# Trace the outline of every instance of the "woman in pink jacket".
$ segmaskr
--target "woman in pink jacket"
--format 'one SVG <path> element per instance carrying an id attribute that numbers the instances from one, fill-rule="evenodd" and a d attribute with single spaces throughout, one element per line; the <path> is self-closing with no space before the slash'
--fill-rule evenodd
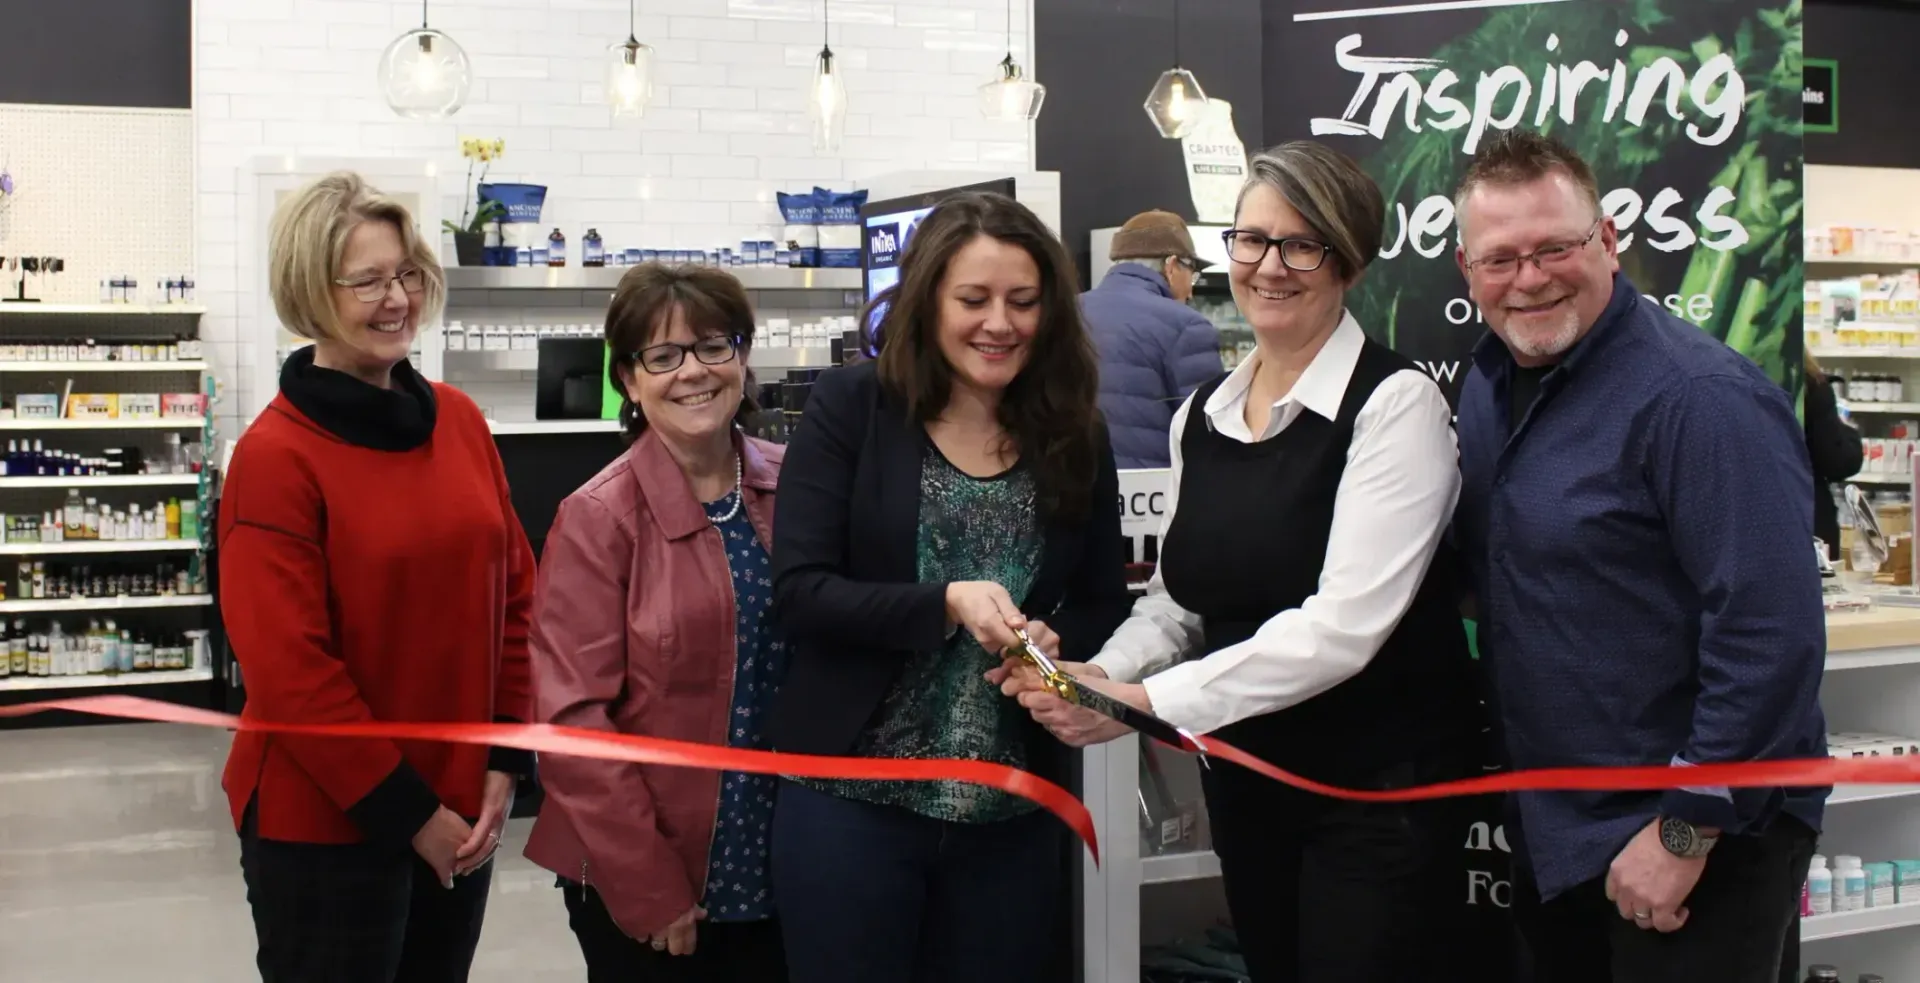
<path id="1" fill-rule="evenodd" d="M 753 409 L 746 363 L 754 326 L 749 300 L 736 278 L 715 269 L 647 264 L 621 278 L 605 327 L 630 450 L 564 501 L 549 534 L 535 595 L 531 648 L 536 719 L 555 724 L 735 747 L 763 748 L 762 723 L 786 669 L 787 653 L 768 615 L 771 591 L 767 552 L 782 448 L 744 436 L 735 424 Z M 782 981 L 786 975 L 768 881 L 768 841 L 776 780 L 770 777 L 552 756 L 539 762 L 546 796 L 525 854 L 557 875 L 592 981 Z"/>

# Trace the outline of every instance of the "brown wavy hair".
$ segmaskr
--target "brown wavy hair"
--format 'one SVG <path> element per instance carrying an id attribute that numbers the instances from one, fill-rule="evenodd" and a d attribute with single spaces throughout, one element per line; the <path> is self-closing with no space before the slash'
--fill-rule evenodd
<path id="1" fill-rule="evenodd" d="M 1027 363 L 1002 395 L 997 419 L 1035 477 L 1040 508 L 1048 516 L 1077 517 L 1087 514 L 1098 461 L 1097 359 L 1078 306 L 1077 274 L 1071 258 L 1055 235 L 1030 210 L 1005 195 L 971 191 L 946 200 L 922 220 L 900 261 L 900 281 L 875 300 L 885 310 L 877 329 L 880 346 L 876 370 L 886 392 L 904 402 L 913 421 L 923 424 L 936 418 L 948 407 L 954 374 L 938 343 L 942 288 L 950 261 L 964 247 L 982 235 L 1021 248 L 1032 258 L 1039 272 L 1040 318 Z"/>
<path id="2" fill-rule="evenodd" d="M 655 262 L 634 266 L 621 277 L 609 306 L 604 334 L 611 354 L 608 364 L 608 377 L 621 400 L 620 418 L 624 440 L 631 443 L 644 432 L 648 421 L 631 397 L 620 372 L 623 367 L 634 374 L 646 371 L 634 362 L 640 351 L 655 342 L 666 331 L 672 312 L 678 307 L 696 338 L 727 336 L 735 340 L 736 358 L 743 367 L 743 400 L 735 415 L 735 424 L 743 427 L 757 410 L 755 377 L 747 366 L 755 331 L 755 320 L 750 300 L 739 279 L 717 268 L 686 265 L 670 266 Z"/>

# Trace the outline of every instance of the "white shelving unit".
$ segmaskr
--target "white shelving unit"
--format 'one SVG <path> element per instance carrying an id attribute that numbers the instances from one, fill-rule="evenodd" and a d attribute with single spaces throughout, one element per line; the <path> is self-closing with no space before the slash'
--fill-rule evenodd
<path id="1" fill-rule="evenodd" d="M 0 555 L 14 555 L 47 556 L 77 554 L 96 554 L 198 550 L 202 543 L 197 539 L 163 539 L 159 540 L 87 540 L 46 543 L 37 542 L 0 544 Z"/>
<path id="2" fill-rule="evenodd" d="M 110 372 L 114 373 L 207 371 L 209 363 L 199 360 L 174 361 L 0 361 L 0 372 L 61 374 Z"/>
<path id="3" fill-rule="evenodd" d="M 50 315 L 73 316 L 198 316 L 206 313 L 207 307 L 195 304 L 86 304 L 38 302 L 32 303 L 0 302 L 0 316 L 43 316 Z"/>
<path id="4" fill-rule="evenodd" d="M 0 477 L 0 489 L 54 488 L 154 487 L 169 486 L 196 486 L 201 479 L 199 474 L 160 474 L 116 475 Z"/>
<path id="5" fill-rule="evenodd" d="M 212 605 L 215 599 L 209 594 L 190 595 L 162 595 L 147 597 L 118 596 L 114 597 L 84 597 L 14 600 L 0 601 L 0 614 L 87 612 L 107 613 L 134 610 L 203 607 Z"/>
<path id="6" fill-rule="evenodd" d="M 0 430 L 11 431 L 115 430 L 203 430 L 207 421 L 198 418 L 130 419 L 6 418 L 0 420 Z"/>
<path id="7" fill-rule="evenodd" d="M 1802 943 L 1830 940 L 1920 925 L 1920 902 L 1803 918 Z"/>
<path id="8" fill-rule="evenodd" d="M 1866 402 L 1848 401 L 1848 408 L 1854 415 L 1869 414 L 1899 414 L 1920 413 L 1920 403 L 1908 402 Z"/>
<path id="9" fill-rule="evenodd" d="M 6 677 L 0 680 L 0 692 L 61 690 L 114 687 L 144 686 L 211 681 L 216 677 L 212 669 L 190 669 L 186 670 L 151 671 L 108 675 Z"/>
<path id="10" fill-rule="evenodd" d="M 513 421 L 489 421 L 490 431 L 496 435 L 525 435 L 579 433 L 617 433 L 621 428 L 618 420 L 604 420 L 582 419 L 578 420 Z"/>

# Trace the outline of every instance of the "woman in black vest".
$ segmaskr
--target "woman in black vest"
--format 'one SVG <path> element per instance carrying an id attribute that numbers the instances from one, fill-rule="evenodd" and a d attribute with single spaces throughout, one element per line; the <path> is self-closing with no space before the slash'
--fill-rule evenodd
<path id="1" fill-rule="evenodd" d="M 1063 779 L 1070 756 L 1018 707 L 981 679 L 1023 626 L 1040 646 L 1075 660 L 1092 657 L 1128 613 L 1115 462 L 1096 409 L 1096 362 L 1078 311 L 1072 262 L 1059 242 L 1029 210 L 1003 195 L 967 194 L 945 201 L 918 226 L 902 259 L 899 284 L 886 294 L 878 360 L 828 372 L 819 379 L 789 446 L 778 491 L 772 561 L 776 611 L 796 648 L 769 726 L 779 751 L 884 758 L 956 758 L 991 761 Z M 1069 932 L 1063 916 L 1068 853 L 1062 825 L 1025 799 L 963 783 L 795 780 L 780 785 L 772 835 L 772 874 L 792 983 L 1037 983 L 1063 976 L 1048 960 Z"/>
<path id="2" fill-rule="evenodd" d="M 1460 485 L 1448 402 L 1432 378 L 1364 333 L 1344 302 L 1380 245 L 1385 210 L 1379 188 L 1350 158 L 1319 144 L 1296 141 L 1255 156 L 1226 239 L 1234 299 L 1257 336 L 1257 351 L 1230 374 L 1197 390 L 1173 418 L 1172 479 L 1158 572 L 1128 621 L 1083 672 L 1097 687 L 1197 734 L 1212 734 L 1299 775 L 1346 787 L 1389 789 L 1463 777 L 1471 769 L 1479 719 L 1464 630 L 1440 551 Z M 1465 824 L 1456 829 L 1450 805 L 1360 805 L 1315 796 L 1216 761 L 1202 776 L 1229 906 L 1255 983 L 1370 983 L 1454 979 L 1452 920 L 1463 912 L 1454 866 Z M 1031 688 L 1027 674 L 992 674 L 1062 740 L 1077 746 L 1114 738 L 1125 728 Z"/>

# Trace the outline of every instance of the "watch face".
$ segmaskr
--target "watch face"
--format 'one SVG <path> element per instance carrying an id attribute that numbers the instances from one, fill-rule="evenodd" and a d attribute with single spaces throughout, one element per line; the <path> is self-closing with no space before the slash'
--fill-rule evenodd
<path id="1" fill-rule="evenodd" d="M 1697 833 L 1693 826 L 1680 819 L 1667 818 L 1661 822 L 1660 834 L 1663 845 L 1668 851 L 1678 856 L 1689 856 L 1693 851 L 1697 842 Z"/>

